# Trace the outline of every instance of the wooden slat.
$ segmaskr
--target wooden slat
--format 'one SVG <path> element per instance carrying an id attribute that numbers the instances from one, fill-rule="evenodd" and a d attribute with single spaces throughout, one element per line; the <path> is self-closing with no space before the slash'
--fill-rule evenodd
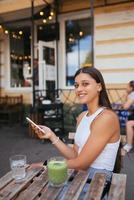
<path id="1" fill-rule="evenodd" d="M 60 192 L 62 191 L 63 187 L 59 187 L 59 188 L 49 186 L 49 184 L 42 190 L 40 200 L 52 200 L 56 199 Z M 75 170 L 69 170 L 68 173 L 68 180 L 70 178 L 74 171 Z"/>
<path id="2" fill-rule="evenodd" d="M 96 26 L 96 29 L 100 30 L 103 29 L 103 30 L 107 29 L 120 28 L 120 27 L 123 28 L 127 26 L 127 27 L 130 26 L 134 26 L 134 22 L 123 22 L 121 23 L 112 24 L 100 25 Z"/>
<path id="3" fill-rule="evenodd" d="M 107 13 L 111 14 L 110 13 L 122 11 L 130 10 L 134 9 L 134 3 L 132 2 L 133 3 L 127 2 L 129 3 L 121 3 L 123 4 L 120 3 L 116 5 L 107 6 L 96 8 L 94 12 L 95 14 L 99 14 L 103 12 Z"/>
<path id="4" fill-rule="evenodd" d="M 94 200 L 92 199 L 96 200 L 100 200 L 103 192 L 104 186 L 106 180 L 106 176 L 105 172 L 103 175 L 103 173 L 99 174 L 101 173 L 96 173 L 93 180 L 92 180 L 90 185 L 89 188 L 88 192 L 87 192 L 84 200 Z"/>
<path id="5" fill-rule="evenodd" d="M 125 43 L 134 42 L 134 38 L 132 37 L 130 38 L 120 38 L 114 39 L 116 38 L 105 40 L 96 40 L 96 43 L 95 41 L 96 45 L 112 44 L 123 43 Z"/>
<path id="6" fill-rule="evenodd" d="M 12 172 L 11 171 L 9 172 L 4 176 L 1 178 L 0 179 L 0 190 L 10 182 L 11 182 L 13 178 L 12 177 Z"/>
<path id="7" fill-rule="evenodd" d="M 77 200 L 87 180 L 88 176 L 88 172 L 83 171 L 79 171 L 76 175 L 75 179 L 73 179 L 73 180 L 63 195 L 62 200 Z"/>
<path id="8" fill-rule="evenodd" d="M 119 54 L 114 54 L 100 55 L 96 55 L 96 58 L 100 59 L 104 59 L 115 58 L 123 58 L 134 57 L 134 53 L 117 53 Z"/>
<path id="9" fill-rule="evenodd" d="M 120 72 L 124 72 L 122 73 L 129 72 L 133 72 L 134 70 L 134 68 L 127 68 L 129 67 L 125 68 L 120 68 L 114 67 L 116 68 L 102 68 L 98 69 L 103 73 L 104 72 L 114 73 L 115 71 L 115 73 Z"/>
<path id="10" fill-rule="evenodd" d="M 1 178 L 0 179 L 0 190 L 13 180 L 12 175 L 12 171 L 9 172 Z M 26 167 L 27 168 L 30 166 L 27 164 Z M 2 96 L 1 99 L 2 101 Z M 3 100 L 4 102 L 4 97 Z"/>
<path id="11" fill-rule="evenodd" d="M 112 179 L 111 187 L 110 188 L 108 200 L 125 200 L 125 196 L 126 184 L 126 174 L 118 174 L 114 173 Z"/>
<path id="12" fill-rule="evenodd" d="M 47 170 L 45 170 L 40 176 L 35 178 L 33 183 L 22 192 L 16 199 L 17 200 L 27 200 L 25 199 L 32 200 L 36 198 L 34 197 L 38 197 L 37 196 L 41 191 L 45 185 L 46 185 L 48 181 L 47 174 Z"/>
<path id="13" fill-rule="evenodd" d="M 41 171 L 41 168 L 37 168 L 39 169 L 31 169 L 27 171 L 26 180 L 20 183 L 15 183 L 14 179 L 11 183 L 10 183 L 4 188 L 0 191 L 0 200 L 10 200 L 16 196 L 22 189 L 24 189 L 33 178 L 35 176 Z"/>
<path id="14" fill-rule="evenodd" d="M 121 142 L 123 146 L 126 142 L 126 135 L 121 135 Z"/>

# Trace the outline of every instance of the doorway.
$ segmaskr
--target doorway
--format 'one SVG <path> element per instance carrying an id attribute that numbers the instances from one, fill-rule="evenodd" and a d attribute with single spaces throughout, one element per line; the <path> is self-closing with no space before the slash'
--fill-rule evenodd
<path id="1" fill-rule="evenodd" d="M 49 42 L 39 41 L 38 45 L 39 53 L 39 90 L 43 90 L 46 91 L 46 97 L 51 100 L 53 100 L 55 97 L 56 78 L 56 74 L 57 68 L 56 63 L 56 42 L 54 41 Z"/>

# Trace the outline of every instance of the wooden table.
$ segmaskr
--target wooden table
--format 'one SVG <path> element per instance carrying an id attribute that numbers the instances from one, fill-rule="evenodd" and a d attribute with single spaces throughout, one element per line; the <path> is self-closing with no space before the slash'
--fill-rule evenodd
<path id="1" fill-rule="evenodd" d="M 13 173 L 9 172 L 4 176 L 0 179 L 0 200 L 9 200 L 13 199 L 18 200 L 53 200 L 58 198 L 59 194 L 61 194 L 63 200 L 77 200 L 84 186 L 87 181 L 88 176 L 88 172 L 83 171 L 79 171 L 77 172 L 73 170 L 69 170 L 69 174 L 68 187 L 60 187 L 58 188 L 49 186 L 48 181 L 47 174 L 47 170 L 46 168 L 30 169 L 28 166 L 27 170 L 27 174 L 26 178 L 23 182 L 19 183 L 15 183 L 15 182 L 12 178 L 12 174 Z M 115 200 L 125 200 L 126 175 L 124 174 L 114 174 L 113 176 L 112 183 L 110 189 L 109 196 L 109 200 L 111 199 Z M 88 188 L 87 192 L 84 198 L 82 199 L 86 200 L 93 200 L 93 199 L 97 200 L 101 199 L 101 197 L 103 190 L 106 176 L 102 173 L 97 173 L 91 183 L 90 189 Z"/>

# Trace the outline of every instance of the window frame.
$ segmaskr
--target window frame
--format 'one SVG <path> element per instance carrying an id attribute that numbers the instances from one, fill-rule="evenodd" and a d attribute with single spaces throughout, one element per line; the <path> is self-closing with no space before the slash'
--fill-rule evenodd
<path id="1" fill-rule="evenodd" d="M 67 86 L 66 83 L 66 65 L 67 61 L 66 56 L 66 46 L 65 33 L 66 35 L 65 30 L 65 22 L 68 20 L 74 20 L 87 18 L 91 17 L 91 13 L 89 9 L 87 11 L 87 9 L 83 11 L 71 12 L 64 14 L 63 14 L 59 16 L 60 28 L 60 37 L 59 50 L 60 54 L 58 55 L 61 55 L 59 59 L 58 57 L 59 62 L 59 66 L 63 66 L 62 71 L 61 69 L 61 73 L 64 75 L 59 77 L 62 78 L 59 81 L 61 84 L 58 85 L 63 85 L 63 89 L 72 89 L 75 87 L 71 86 Z"/>

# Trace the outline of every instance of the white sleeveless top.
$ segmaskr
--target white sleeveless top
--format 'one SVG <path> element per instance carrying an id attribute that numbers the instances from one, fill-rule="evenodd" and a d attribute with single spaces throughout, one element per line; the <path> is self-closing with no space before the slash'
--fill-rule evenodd
<path id="1" fill-rule="evenodd" d="M 98 169 L 105 169 L 111 171 L 113 171 L 115 163 L 117 152 L 119 147 L 120 139 L 117 142 L 113 143 L 108 143 L 100 154 L 96 159 L 91 165 L 90 167 L 92 167 Z M 91 130 L 90 129 L 91 124 L 96 117 L 98 115 L 106 108 L 104 107 L 100 107 L 96 112 L 89 116 L 87 116 L 87 112 L 84 116 L 78 126 L 76 132 L 74 140 L 76 145 L 79 147 L 78 153 L 80 153 L 87 140 L 90 135 Z M 101 132 L 100 133 L 101 135 Z"/>

